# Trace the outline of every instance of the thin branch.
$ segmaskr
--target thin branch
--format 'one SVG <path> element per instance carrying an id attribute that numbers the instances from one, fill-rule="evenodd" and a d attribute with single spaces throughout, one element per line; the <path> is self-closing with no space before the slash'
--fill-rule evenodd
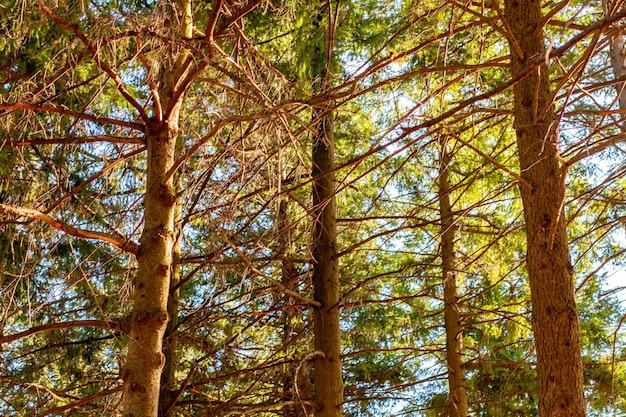
<path id="1" fill-rule="evenodd" d="M 538 58 L 522 71 L 508 81 L 486 92 L 467 99 L 460 102 L 453 108 L 443 113 L 436 117 L 427 119 L 423 123 L 410 127 L 402 129 L 403 133 L 397 137 L 394 141 L 388 144 L 371 149 L 362 155 L 361 158 L 377 153 L 388 146 L 392 143 L 397 143 L 413 132 L 431 127 L 457 114 L 465 108 L 479 102 L 490 98 L 504 91 L 513 86 L 532 73 L 539 67 L 545 64 L 547 60 L 562 56 L 581 40 L 592 34 L 621 19 L 626 17 L 626 8 L 617 13 L 607 17 L 589 26 L 561 46 L 552 50 L 547 55 Z"/>
<path id="2" fill-rule="evenodd" d="M 67 410 L 73 409 L 84 405 L 94 400 L 108 396 L 122 391 L 124 387 L 119 387 L 104 391 L 88 396 L 76 401 L 66 405 L 54 408 L 44 411 L 37 415 L 37 417 L 42 417 L 53 414 L 58 415 Z"/>
<path id="3" fill-rule="evenodd" d="M 248 121 L 252 122 L 268 117 L 263 114 L 254 114 L 249 116 L 234 116 L 220 121 L 200 140 L 193 145 L 173 164 L 164 177 L 162 184 L 166 184 L 184 163 L 188 159 L 201 147 L 218 134 L 227 124 L 235 122 L 241 122 Z"/>
<path id="4" fill-rule="evenodd" d="M 93 115 L 47 105 L 41 105 L 19 102 L 15 103 L 0 103 L 0 110 L 22 110 L 41 111 L 70 116 L 102 124 L 106 124 L 119 126 L 136 130 L 143 132 L 144 130 L 144 126 L 138 123 L 130 122 Z"/>
<path id="5" fill-rule="evenodd" d="M 213 9 L 209 21 L 205 30 L 205 33 L 207 37 L 208 49 L 208 53 L 209 59 L 213 59 L 214 34 L 215 28 L 221 8 L 222 8 L 223 0 L 215 0 L 213 3 Z"/>
<path id="6" fill-rule="evenodd" d="M 52 204 L 47 208 L 46 213 L 50 212 L 72 196 L 75 195 L 86 186 L 102 176 L 106 173 L 110 171 L 116 166 L 122 162 L 128 159 L 145 151 L 147 147 L 141 147 L 133 151 L 123 155 L 118 158 L 110 163 L 100 171 L 95 173 L 88 178 L 83 182 L 75 187 Z"/>
<path id="7" fill-rule="evenodd" d="M 56 229 L 78 238 L 91 239 L 102 241 L 112 244 L 123 251 L 136 255 L 138 254 L 139 248 L 138 244 L 128 239 L 125 239 L 102 232 L 80 229 L 59 221 L 44 213 L 37 210 L 24 207 L 20 207 L 3 204 L 0 204 L 0 213 L 9 216 L 27 217 L 40 220 L 46 223 Z"/>
<path id="8" fill-rule="evenodd" d="M 107 329 L 113 331 L 117 331 L 124 332 L 123 327 L 121 323 L 116 321 L 94 320 L 76 320 L 78 321 L 51 323 L 33 327 L 21 332 L 5 336 L 0 337 L 0 345 L 18 340 L 29 336 L 48 331 L 55 330 L 78 328 L 86 327 Z"/>
<path id="9" fill-rule="evenodd" d="M 128 138 L 108 135 L 97 135 L 95 136 L 85 136 L 87 137 L 70 136 L 47 139 L 41 138 L 18 140 L 9 140 L 0 144 L 0 149 L 19 146 L 27 146 L 46 145 L 59 144 L 70 145 L 105 142 L 123 144 L 145 144 L 144 140 L 137 137 L 132 137 Z"/>
<path id="10" fill-rule="evenodd" d="M 292 290 L 288 289 L 285 285 L 278 281 L 270 277 L 259 270 L 253 266 L 251 262 L 234 243 L 231 242 L 225 234 L 223 234 L 223 238 L 231 249 L 233 249 L 244 261 L 250 270 L 256 274 L 264 278 L 281 289 L 284 293 L 312 306 L 317 308 L 321 308 L 321 303 L 315 300 L 310 299 Z"/>
<path id="11" fill-rule="evenodd" d="M 137 110 L 142 120 L 147 123 L 149 122 L 149 118 L 145 110 L 129 92 L 124 85 L 120 77 L 114 70 L 101 60 L 97 49 L 89 40 L 85 34 L 78 27 L 63 20 L 44 4 L 43 0 L 39 0 L 39 8 L 57 24 L 75 34 L 85 45 L 89 51 L 92 57 L 98 66 L 109 75 L 116 85 L 117 89 L 120 93 L 128 102 L 132 106 Z"/>
<path id="12" fill-rule="evenodd" d="M 522 185 L 526 187 L 532 191 L 533 188 L 532 185 L 518 174 L 504 165 L 500 163 L 490 156 L 468 142 L 462 139 L 459 135 L 455 134 L 452 130 L 446 129 L 450 133 L 454 135 L 455 139 L 461 143 L 468 148 L 475 152 L 482 157 L 487 161 L 510 175 Z"/>
<path id="13" fill-rule="evenodd" d="M 571 166 L 580 161 L 588 157 L 601 152 L 610 147 L 619 143 L 626 141 L 626 135 L 620 134 L 594 143 L 593 146 L 579 152 L 566 160 L 566 166 Z"/>

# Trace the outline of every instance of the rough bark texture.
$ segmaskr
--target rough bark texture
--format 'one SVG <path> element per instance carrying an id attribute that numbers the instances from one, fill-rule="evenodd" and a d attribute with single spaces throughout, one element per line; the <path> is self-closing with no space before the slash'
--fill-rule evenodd
<path id="1" fill-rule="evenodd" d="M 167 306 L 168 314 L 170 319 L 165 330 L 163 346 L 163 352 L 165 363 L 161 376 L 161 382 L 159 404 L 159 417 L 168 417 L 173 415 L 174 402 L 176 401 L 176 382 L 175 373 L 177 361 L 176 348 L 176 338 L 172 335 L 178 326 L 179 304 L 179 293 L 178 289 L 173 290 L 180 281 L 180 266 L 177 265 L 180 258 L 180 239 L 177 239 L 173 249 L 173 264 L 169 295 Z"/>
<path id="2" fill-rule="evenodd" d="M 124 417 L 154 417 L 158 416 L 162 372 L 167 358 L 163 353 L 163 338 L 170 318 L 168 310 L 172 308 L 169 298 L 174 262 L 176 240 L 175 223 L 177 199 L 173 185 L 172 175 L 167 175 L 174 163 L 176 143 L 179 133 L 179 123 L 182 95 L 173 94 L 177 87 L 176 82 L 182 78 L 182 64 L 187 54 L 172 49 L 169 57 L 160 62 L 158 81 L 160 106 L 155 106 L 155 114 L 146 127 L 147 160 L 146 187 L 144 202 L 144 227 L 140 241 L 140 248 L 137 258 L 138 270 L 135 282 L 133 308 L 127 358 L 123 372 L 124 382 Z M 191 3 L 187 0 L 181 0 L 172 4 L 167 12 L 178 15 L 174 21 L 180 22 L 180 35 L 190 38 L 192 29 Z M 167 374 L 165 378 L 170 384 L 172 375 Z M 179 97 L 173 102 L 172 97 Z"/>
<path id="3" fill-rule="evenodd" d="M 621 20 L 613 24 L 614 34 L 610 39 L 610 46 L 609 50 L 611 65 L 615 79 L 619 79 L 626 75 L 626 39 L 624 33 L 625 27 Z M 606 17 L 619 11 L 618 8 L 623 7 L 621 1 L 603 0 L 603 5 Z M 615 85 L 618 96 L 619 109 L 626 109 L 626 85 L 623 81 Z M 626 131 L 626 125 L 623 120 L 619 122 L 622 132 Z"/>
<path id="4" fill-rule="evenodd" d="M 446 356 L 448 371 L 449 390 L 450 402 L 448 415 L 452 417 L 466 417 L 468 412 L 468 405 L 465 382 L 465 374 L 462 362 L 462 343 L 463 331 L 458 303 L 457 290 L 457 279 L 454 261 L 454 247 L 455 233 L 450 192 L 449 173 L 448 167 L 452 158 L 448 150 L 447 138 L 443 138 L 440 142 L 439 199 L 441 222 L 441 240 L 442 272 L 444 292 L 444 317 L 446 333 Z"/>
<path id="5" fill-rule="evenodd" d="M 544 65 L 514 86 L 514 111 L 521 175 L 533 187 L 520 186 L 523 203 L 527 242 L 527 267 L 530 281 L 532 304 L 532 323 L 536 347 L 539 394 L 539 413 L 541 417 L 585 417 L 585 403 L 583 393 L 583 379 L 579 322 L 573 287 L 573 271 L 569 252 L 563 206 L 565 194 L 565 171 L 558 153 L 558 128 L 550 93 L 548 68 Z M 532 63 L 545 56 L 542 26 L 541 4 L 539 0 L 505 0 L 505 14 L 512 32 L 511 45 L 511 67 L 513 75 L 518 74 Z M 513 43 L 518 44 L 523 56 L 518 53 Z"/>
<path id="6" fill-rule="evenodd" d="M 615 79 L 620 78 L 626 75 L 626 60 L 624 59 L 625 51 L 624 49 L 625 43 L 624 35 L 622 33 L 623 28 L 620 24 L 619 28 L 621 32 L 611 39 L 610 52 L 611 64 Z M 624 82 L 620 82 L 615 87 L 618 94 L 618 101 L 620 109 L 626 109 L 626 89 L 624 86 Z M 624 129 L 623 122 L 621 128 Z"/>
<path id="7" fill-rule="evenodd" d="M 343 415 L 343 385 L 340 352 L 340 310 L 339 305 L 340 295 L 338 261 L 334 161 L 335 141 L 332 102 L 313 111 L 313 120 L 315 124 L 315 133 L 312 146 L 313 208 L 313 226 L 312 243 L 314 300 L 320 303 L 320 307 L 315 309 L 313 313 L 315 350 L 321 354 L 316 355 L 313 374 L 314 386 L 314 409 L 316 417 L 339 417 Z M 320 94 L 329 88 L 329 68 L 333 46 L 333 26 L 329 24 L 324 41 L 316 46 L 313 55 L 313 90 Z M 316 30 L 320 30 L 323 12 L 329 4 L 325 5 L 313 23 Z M 329 7 L 327 11 L 329 16 L 331 11 Z"/>
<path id="8" fill-rule="evenodd" d="M 289 365 L 282 383 L 283 397 L 291 403 L 283 408 L 283 417 L 307 417 L 311 411 L 311 397 L 310 376 L 308 362 L 304 361 L 303 363 Z M 288 212 L 288 199 L 282 199 L 279 205 L 278 220 L 280 233 L 278 255 L 285 259 L 281 262 L 282 272 L 282 283 L 288 290 L 298 291 L 299 272 L 294 261 L 289 259 L 292 255 L 290 250 L 291 242 L 291 234 L 290 230 L 292 226 Z M 305 313 L 300 309 L 289 308 L 297 302 L 294 298 L 285 294 L 286 307 L 283 313 L 283 345 L 285 349 L 289 349 L 299 342 L 301 334 L 305 331 L 304 322 L 300 316 Z"/>
<path id="9" fill-rule="evenodd" d="M 313 147 L 313 216 L 314 220 L 313 233 L 313 273 L 314 299 L 322 305 L 314 310 L 314 328 L 315 350 L 323 353 L 324 357 L 318 357 L 315 361 L 314 380 L 315 392 L 314 397 L 316 417 L 337 417 L 342 415 L 343 388 L 340 353 L 339 298 L 339 285 L 336 232 L 336 212 L 334 168 L 334 126 L 331 112 L 321 117 Z"/>
<path id="10" fill-rule="evenodd" d="M 138 270 L 135 282 L 135 291 L 127 358 L 124 370 L 124 417 L 156 417 L 158 410 L 161 373 L 165 360 L 162 350 L 163 336 L 169 319 L 167 306 L 172 266 L 172 249 L 175 241 L 174 226 L 175 206 L 176 202 L 170 181 L 162 185 L 163 180 L 174 160 L 174 149 L 177 127 L 159 123 L 147 132 L 148 161 L 145 200 L 145 224 L 141 239 L 141 247 L 137 258 Z"/>

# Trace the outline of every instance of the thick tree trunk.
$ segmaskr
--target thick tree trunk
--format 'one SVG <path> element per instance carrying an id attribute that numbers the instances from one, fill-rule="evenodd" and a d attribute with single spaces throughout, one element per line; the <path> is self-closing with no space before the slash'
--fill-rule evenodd
<path id="1" fill-rule="evenodd" d="M 452 417 L 466 417 L 468 412 L 468 405 L 465 382 L 465 374 L 462 363 L 463 331 L 458 304 L 456 274 L 454 262 L 454 247 L 455 233 L 450 192 L 449 173 L 448 167 L 452 158 L 448 148 L 448 139 L 443 137 L 440 141 L 439 200 L 441 224 L 441 240 L 442 272 L 444 292 L 444 316 L 446 335 L 446 354 L 448 373 L 450 403 L 448 415 Z"/>
<path id="2" fill-rule="evenodd" d="M 315 351 L 322 353 L 316 356 L 313 375 L 315 416 L 320 417 L 339 417 L 343 415 L 343 385 L 340 352 L 340 313 L 339 304 L 340 296 L 338 262 L 334 160 L 335 142 L 332 104 L 313 111 L 313 120 L 316 125 L 312 148 L 313 206 L 313 227 L 312 242 L 314 299 L 320 303 L 320 307 L 315 309 L 313 314 Z M 321 93 L 329 87 L 329 77 L 330 51 L 332 51 L 332 28 L 330 24 L 324 42 L 316 46 L 313 59 L 314 92 Z M 321 11 L 314 23 L 319 28 L 323 12 Z"/>
<path id="3" fill-rule="evenodd" d="M 314 310 L 314 335 L 316 351 L 323 353 L 323 357 L 318 356 L 315 361 L 314 378 L 314 396 L 316 417 L 342 417 L 343 388 L 340 351 L 339 304 L 340 299 L 337 252 L 335 186 L 334 169 L 334 129 L 333 116 L 330 111 L 327 115 L 315 114 L 321 117 L 313 145 L 313 220 L 313 275 L 314 299 L 322 305 Z"/>
<path id="4" fill-rule="evenodd" d="M 565 170 L 558 153 L 558 124 L 551 101 L 548 68 L 544 64 L 514 86 L 514 103 L 515 125 L 521 174 L 532 188 L 521 185 L 520 191 L 523 203 L 527 242 L 527 267 L 530 281 L 532 304 L 532 323 L 536 347 L 539 394 L 539 413 L 541 417 L 585 417 L 585 402 L 583 394 L 583 379 L 579 322 L 573 287 L 573 270 L 570 259 L 563 205 L 565 194 Z M 514 76 L 545 55 L 542 27 L 541 1 L 535 0 L 505 0 L 505 14 L 512 32 L 511 45 L 511 69 Z"/>
<path id="5" fill-rule="evenodd" d="M 175 96 L 176 82 L 183 77 L 182 66 L 187 54 L 172 49 L 169 58 L 160 62 L 158 85 L 160 101 L 154 110 L 155 115 L 146 127 L 147 161 L 146 184 L 144 203 L 144 227 L 140 242 L 140 249 L 137 257 L 138 269 L 134 289 L 134 301 L 129 338 L 128 354 L 123 372 L 124 382 L 124 417 L 156 417 L 166 404 L 160 406 L 161 376 L 166 360 L 163 350 L 163 340 L 167 325 L 171 318 L 168 312 L 174 306 L 169 297 L 176 253 L 175 247 L 177 239 L 175 225 L 177 199 L 170 170 L 174 163 L 176 143 L 179 133 L 179 124 L 182 95 Z M 192 29 L 191 4 L 189 0 L 179 0 L 168 7 L 169 13 L 176 14 L 176 18 L 170 20 L 180 22 L 179 34 L 184 37 L 191 37 Z M 170 362 L 165 380 L 172 383 L 174 362 Z M 165 348 L 169 356 L 173 352 Z M 172 97 L 179 97 L 173 102 Z"/>
<path id="6" fill-rule="evenodd" d="M 125 385 L 124 394 L 124 417 L 156 417 L 158 412 L 161 373 L 165 360 L 162 350 L 163 337 L 169 318 L 167 307 L 175 239 L 174 224 L 176 199 L 173 192 L 171 180 L 163 184 L 164 177 L 174 162 L 174 152 L 177 127 L 162 123 L 148 131 L 146 136 L 148 151 L 147 181 L 144 204 L 145 208 L 145 224 L 141 239 L 141 247 L 137 258 L 138 270 L 135 282 L 134 304 L 129 338 L 128 355 L 123 373 Z"/>

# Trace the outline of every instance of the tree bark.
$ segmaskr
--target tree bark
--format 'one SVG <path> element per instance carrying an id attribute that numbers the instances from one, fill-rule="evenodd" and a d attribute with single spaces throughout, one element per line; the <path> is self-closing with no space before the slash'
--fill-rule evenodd
<path id="1" fill-rule="evenodd" d="M 612 25 L 616 32 L 610 39 L 610 43 L 609 54 L 612 68 L 615 79 L 620 79 L 626 75 L 626 41 L 624 33 L 624 25 L 621 20 Z M 623 110 L 626 109 L 626 85 L 623 81 L 616 84 L 615 88 L 618 95 L 618 100 L 619 108 Z M 603 0 L 603 6 L 606 17 L 619 11 L 617 8 L 623 6 L 621 1 L 618 2 L 609 0 Z M 620 120 L 619 126 L 622 132 L 626 132 L 626 125 L 623 120 L 623 115 Z"/>
<path id="2" fill-rule="evenodd" d="M 532 324 L 536 347 L 539 396 L 539 416 L 544 417 L 582 417 L 586 414 L 583 392 L 583 379 L 579 322 L 573 287 L 573 271 L 569 251 L 563 205 L 565 196 L 565 177 L 567 172 L 558 152 L 558 124 L 551 99 L 548 69 L 546 65 L 542 66 L 514 86 L 514 114 L 521 175 L 531 186 L 520 186 L 526 228 L 527 250 L 527 264 L 532 300 Z M 542 32 L 541 2 L 536 0 L 505 0 L 505 15 L 511 30 L 511 68 L 513 77 L 546 54 Z"/>
<path id="3" fill-rule="evenodd" d="M 164 336 L 163 352 L 165 363 L 161 376 L 160 387 L 159 410 L 159 417 L 168 417 L 173 415 L 173 411 L 176 399 L 176 381 L 175 374 L 177 362 L 176 341 L 174 334 L 179 322 L 179 289 L 174 289 L 180 281 L 180 267 L 178 263 L 180 260 L 180 246 L 181 242 L 178 234 L 173 249 L 173 257 L 172 276 L 170 280 L 170 288 L 167 306 L 168 314 L 170 319 L 167 325 Z M 177 213 L 178 217 L 181 213 Z"/>
<path id="4" fill-rule="evenodd" d="M 312 211 L 313 221 L 312 247 L 314 299 L 322 305 L 315 309 L 313 314 L 315 351 L 322 353 L 316 356 L 314 364 L 314 397 L 315 413 L 317 417 L 339 417 L 343 415 L 343 385 L 340 352 L 340 313 L 339 304 L 340 296 L 338 262 L 334 161 L 335 141 L 332 102 L 313 111 L 315 130 L 312 147 L 313 207 Z M 321 93 L 329 87 L 329 68 L 333 44 L 332 25 L 329 24 L 326 39 L 315 47 L 313 63 L 314 92 Z M 314 24 L 318 28 L 321 21 L 322 10 Z"/>
<path id="5" fill-rule="evenodd" d="M 314 310 L 314 328 L 315 350 L 323 353 L 323 357 L 318 356 L 315 361 L 314 380 L 315 392 L 314 396 L 316 417 L 337 417 L 342 415 L 343 391 L 340 350 L 339 305 L 339 285 L 336 231 L 336 210 L 334 168 L 334 137 L 332 112 L 322 116 L 313 145 L 313 220 L 313 275 L 314 299 L 322 305 Z"/>
<path id="6" fill-rule="evenodd" d="M 296 403 L 288 405 L 283 408 L 283 417 L 307 417 L 310 412 L 310 398 L 311 394 L 309 364 L 305 360 L 301 365 L 297 363 L 288 365 L 285 375 L 282 381 L 283 399 Z M 291 228 L 293 224 L 290 219 L 288 212 L 288 199 L 284 198 L 279 202 L 278 217 L 279 231 L 280 235 L 278 255 L 282 257 L 281 266 L 281 281 L 285 288 L 298 292 L 299 272 L 294 261 L 289 259 L 291 255 Z M 286 307 L 283 313 L 283 345 L 286 350 L 290 350 L 293 345 L 299 342 L 298 338 L 304 331 L 305 320 L 300 316 L 304 314 L 302 310 L 289 307 L 297 302 L 291 295 L 285 293 Z"/>
<path id="7" fill-rule="evenodd" d="M 448 167 L 453 157 L 448 149 L 448 140 L 444 136 L 440 140 L 439 177 L 439 201 L 441 224 L 441 251 L 442 261 L 441 265 L 443 281 L 444 297 L 444 316 L 446 335 L 446 357 L 448 370 L 449 392 L 450 399 L 448 415 L 452 417 L 466 417 L 468 412 L 468 405 L 465 382 L 465 374 L 462 361 L 463 337 L 463 331 L 458 303 L 456 273 L 454 262 L 454 242 L 456 233 L 454 227 Z"/>
<path id="8" fill-rule="evenodd" d="M 127 360 L 123 370 L 124 388 L 124 417 L 154 417 L 158 416 L 162 373 L 166 360 L 163 350 L 163 339 L 170 316 L 167 310 L 172 308 L 170 301 L 170 291 L 174 265 L 176 237 L 175 224 L 177 199 L 170 170 L 174 164 L 176 144 L 179 133 L 179 121 L 183 94 L 175 94 L 177 80 L 182 79 L 183 63 L 187 55 L 184 51 L 178 52 L 172 48 L 170 56 L 159 63 L 158 83 L 160 99 L 155 97 L 154 115 L 145 128 L 147 152 L 146 188 L 144 200 L 144 227 L 140 241 L 140 248 L 137 256 L 138 270 L 134 287 L 134 302 L 131 320 Z M 191 4 L 189 0 L 178 0 L 167 11 L 178 16 L 171 21 L 180 22 L 179 35 L 190 38 L 192 30 Z"/>
<path id="9" fill-rule="evenodd" d="M 169 318 L 167 307 L 173 261 L 173 247 L 175 242 L 174 223 L 176 199 L 170 180 L 163 184 L 166 174 L 173 164 L 175 143 L 177 132 L 177 124 L 163 122 L 149 129 L 146 136 L 148 152 L 147 182 L 144 202 L 145 210 L 145 224 L 140 243 L 140 249 L 137 257 L 138 267 L 134 290 L 134 302 L 132 315 L 127 358 L 123 372 L 124 384 L 124 417 L 156 417 L 158 412 L 161 373 L 165 360 L 162 350 L 163 337 Z"/>

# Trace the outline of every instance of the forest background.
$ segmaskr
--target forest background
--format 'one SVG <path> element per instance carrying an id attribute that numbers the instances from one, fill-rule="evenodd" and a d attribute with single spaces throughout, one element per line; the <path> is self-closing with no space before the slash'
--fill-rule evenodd
<path id="1" fill-rule="evenodd" d="M 626 416 L 626 383 L 623 291 L 626 211 L 626 92 L 625 9 L 622 1 L 538 0 L 433 1 L 127 0 L 5 0 L 0 8 L 0 414 L 6 416 L 382 416 Z"/>

